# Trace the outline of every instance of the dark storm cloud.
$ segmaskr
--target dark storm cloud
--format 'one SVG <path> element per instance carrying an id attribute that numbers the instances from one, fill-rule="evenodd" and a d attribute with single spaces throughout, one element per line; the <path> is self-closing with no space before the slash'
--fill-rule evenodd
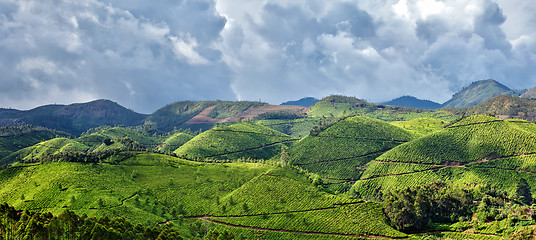
<path id="1" fill-rule="evenodd" d="M 97 98 L 108 98 L 142 112 L 150 112 L 173 101 L 192 99 L 236 99 L 230 88 L 230 70 L 221 60 L 221 52 L 210 45 L 217 39 L 226 19 L 216 13 L 212 2 L 202 3 L 198 1 L 161 3 L 160 9 L 167 9 L 159 14 L 158 8 L 149 9 L 145 12 L 136 11 L 136 2 L 132 2 L 134 9 L 116 7 L 113 3 L 87 0 L 83 1 L 20 1 L 2 2 L 0 18 L 0 62 L 5 73 L 0 80 L 3 87 L 0 96 L 3 107 L 28 108 L 43 104 L 88 101 Z M 176 21 L 168 21 L 174 13 L 184 17 Z M 196 24 L 180 23 L 188 19 Z"/>
<path id="2" fill-rule="evenodd" d="M 0 97 L 1 107 L 29 108 L 44 104 L 88 101 L 97 98 L 109 98 L 138 111 L 151 112 L 171 102 L 181 100 L 234 99 L 261 100 L 276 103 L 305 96 L 322 97 L 331 94 L 344 94 L 378 102 L 409 94 L 441 102 L 446 100 L 456 91 L 475 80 L 493 78 L 513 88 L 527 88 L 536 86 L 536 29 L 535 6 L 522 0 L 485 0 L 467 1 L 451 0 L 309 1 L 263 0 L 172 0 L 154 1 L 86 0 L 74 1 L 0 0 Z"/>

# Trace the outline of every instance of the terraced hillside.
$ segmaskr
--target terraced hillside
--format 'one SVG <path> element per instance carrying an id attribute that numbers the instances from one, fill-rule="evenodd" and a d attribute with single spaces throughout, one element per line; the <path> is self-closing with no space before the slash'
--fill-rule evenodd
<path id="1" fill-rule="evenodd" d="M 259 230 L 306 234 L 314 236 L 365 237 L 384 238 L 402 238 L 408 235 L 397 231 L 388 225 L 380 204 L 360 201 L 340 195 L 331 195 L 320 191 L 309 183 L 303 175 L 297 174 L 290 169 L 283 169 L 279 168 L 255 178 L 221 199 L 220 212 L 224 215 L 210 216 L 204 216 L 208 220 L 218 224 L 255 230 Z"/>
<path id="2" fill-rule="evenodd" d="M 352 192 L 362 197 L 377 196 L 391 189 L 403 186 L 414 186 L 436 180 L 445 180 L 451 181 L 455 184 L 473 184 L 480 183 L 494 185 L 514 195 L 520 182 L 527 181 L 533 190 L 536 185 L 536 176 L 532 170 L 534 165 L 532 155 L 536 153 L 536 125 L 522 120 L 505 120 L 483 115 L 475 115 L 449 125 L 442 130 L 430 134 L 408 143 L 399 146 L 383 154 L 369 163 L 360 180 L 354 185 Z"/>
<path id="3" fill-rule="evenodd" d="M 297 140 L 297 139 L 264 126 L 250 122 L 246 122 L 226 126 L 218 127 L 202 133 L 198 135 L 177 149 L 174 153 L 180 156 L 185 156 L 188 158 L 203 158 L 226 159 L 251 158 L 252 159 L 269 159 L 280 152 L 282 144 L 289 143 Z"/>
<path id="4" fill-rule="evenodd" d="M 311 172 L 318 174 L 330 184 L 339 185 L 344 185 L 359 179 L 364 165 L 390 149 L 410 140 L 412 136 L 409 132 L 405 130 L 382 121 L 373 119 L 366 117 L 355 116 L 342 119 L 318 133 L 314 133 L 302 139 L 294 144 L 288 151 L 289 158 L 288 162 L 293 165 L 298 166 Z"/>
<path id="5" fill-rule="evenodd" d="M 443 128 L 448 122 L 440 119 L 430 118 L 418 118 L 413 120 L 405 121 L 399 121 L 391 122 L 392 125 L 402 128 L 412 133 L 416 137 L 414 138 L 420 137 L 439 130 Z"/>
<path id="6" fill-rule="evenodd" d="M 187 142 L 193 138 L 193 136 L 189 134 L 181 132 L 178 132 L 166 138 L 162 144 L 158 147 L 158 150 L 165 152 L 172 152 L 174 151 Z"/>
<path id="7" fill-rule="evenodd" d="M 114 164 L 90 164 L 66 162 L 58 162 L 42 164 L 24 164 L 0 171 L 0 201 L 9 203 L 19 209 L 56 213 L 71 210 L 80 215 L 117 217 L 121 216 L 135 224 L 153 225 L 157 223 L 173 222 L 185 235 L 193 238 L 198 236 L 189 235 L 201 220 L 212 223 L 201 228 L 229 229 L 238 235 L 248 238 L 260 234 L 271 236 L 277 236 L 281 239 L 344 239 L 357 236 L 368 237 L 397 238 L 408 236 L 395 230 L 388 225 L 380 204 L 360 201 L 342 196 L 336 196 L 321 191 L 311 184 L 307 177 L 290 168 L 276 168 L 272 166 L 256 163 L 220 163 L 216 164 L 193 162 L 158 154 L 137 153 L 133 157 Z M 199 234 L 207 234 L 203 230 Z"/>

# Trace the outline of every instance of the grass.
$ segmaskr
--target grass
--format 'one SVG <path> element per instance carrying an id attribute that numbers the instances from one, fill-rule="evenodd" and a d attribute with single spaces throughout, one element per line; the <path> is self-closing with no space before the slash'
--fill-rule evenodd
<path id="1" fill-rule="evenodd" d="M 410 132 L 416 137 L 421 137 L 431 133 L 442 129 L 447 123 L 446 121 L 440 119 L 432 118 L 418 118 L 413 120 L 405 121 L 395 121 L 390 123 L 393 125 L 405 129 Z"/>
<path id="2" fill-rule="evenodd" d="M 355 168 L 364 165 L 382 153 L 404 142 L 411 140 L 412 135 L 405 130 L 382 121 L 364 117 L 357 116 L 344 119 L 336 123 L 314 136 L 310 135 L 297 142 L 289 149 L 290 163 L 327 178 L 344 179 L 358 179 L 361 173 Z"/>
<path id="3" fill-rule="evenodd" d="M 106 215 L 111 218 L 121 216 L 136 224 L 152 225 L 158 222 L 173 221 L 179 228 L 191 226 L 186 223 L 205 216 L 214 221 L 254 228 L 285 229 L 296 232 L 281 233 L 263 230 L 264 236 L 295 237 L 301 239 L 342 239 L 346 236 L 331 236 L 327 234 L 370 235 L 402 237 L 406 235 L 393 229 L 388 225 L 380 204 L 364 202 L 341 195 L 333 195 L 322 191 L 311 184 L 307 176 L 292 168 L 277 168 L 267 165 L 255 163 L 221 163 L 217 164 L 194 162 L 158 154 L 139 153 L 135 156 L 116 164 L 88 164 L 61 162 L 43 164 L 21 165 L 0 171 L 0 200 L 21 209 L 57 213 L 69 208 L 79 215 L 98 216 Z M 243 236 L 250 236 L 260 231 L 217 224 L 217 226 L 235 231 Z M 317 233 L 315 235 L 299 233 L 300 231 Z"/>
<path id="4" fill-rule="evenodd" d="M 178 132 L 180 133 L 176 133 L 165 139 L 162 145 L 157 148 L 161 151 L 168 152 L 172 152 L 174 151 L 187 142 L 193 138 L 193 136 L 189 134 Z"/>
<path id="5" fill-rule="evenodd" d="M 399 162 L 408 162 L 434 164 L 442 164 L 455 162 L 466 163 L 483 159 L 487 157 L 490 158 L 512 156 L 518 156 L 524 154 L 536 152 L 536 143 L 534 139 L 536 136 L 536 125 L 523 121 L 506 121 L 491 117 L 485 116 L 472 116 L 448 126 L 444 130 L 438 131 L 416 140 L 399 146 L 384 154 L 377 160 Z"/>
<path id="6" fill-rule="evenodd" d="M 294 119 L 264 120 L 257 120 L 256 123 L 269 127 L 277 131 L 284 133 L 293 137 L 301 138 L 307 136 L 310 132 L 314 125 L 318 123 L 320 119 L 318 118 L 311 117 L 309 118 Z"/>
<path id="7" fill-rule="evenodd" d="M 248 158 L 257 159 L 269 159 L 280 152 L 281 147 L 280 143 L 294 140 L 294 138 L 264 126 L 253 123 L 246 122 L 226 126 L 218 127 L 200 134 L 195 137 L 177 149 L 175 153 L 180 156 L 186 156 L 189 158 L 203 158 L 228 159 Z"/>
<path id="8" fill-rule="evenodd" d="M 79 214 L 85 213 L 91 216 L 107 215 L 111 217 L 123 216 L 136 223 L 150 224 L 175 218 L 179 215 L 189 216 L 209 213 L 217 204 L 218 200 L 248 181 L 273 167 L 265 165 L 250 163 L 213 164 L 192 162 L 158 154 L 138 154 L 137 156 L 115 165 L 103 164 L 55 163 L 23 166 L 0 171 L 0 201 L 8 203 L 18 208 L 48 211 L 55 213 L 61 212 L 64 208 L 74 210 Z"/>

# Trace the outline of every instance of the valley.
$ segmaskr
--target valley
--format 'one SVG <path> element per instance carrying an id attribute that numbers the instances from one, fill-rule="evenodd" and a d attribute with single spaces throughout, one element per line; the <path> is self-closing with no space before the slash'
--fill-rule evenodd
<path id="1" fill-rule="evenodd" d="M 490 96 L 477 105 L 432 110 L 370 103 L 358 98 L 335 95 L 326 97 L 309 106 L 274 105 L 258 102 L 191 101 L 172 103 L 149 115 L 142 115 L 127 111 L 103 110 L 93 105 L 121 108 L 109 101 L 40 108 L 38 116 L 36 111 L 2 113 L 5 124 L 0 130 L 0 235 L 7 239 L 32 238 L 88 239 L 109 238 L 142 239 L 452 239 L 525 239 L 536 231 L 536 220 L 533 216 L 536 187 L 536 126 L 531 118 L 536 100 L 505 95 L 469 94 L 473 87 L 456 96 Z M 44 116 L 69 121 L 74 124 L 56 128 Z M 111 115 L 123 120 L 108 120 Z"/>

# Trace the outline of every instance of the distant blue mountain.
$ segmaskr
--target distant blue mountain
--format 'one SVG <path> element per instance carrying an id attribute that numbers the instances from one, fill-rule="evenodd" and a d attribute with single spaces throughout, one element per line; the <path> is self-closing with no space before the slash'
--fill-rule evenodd
<path id="1" fill-rule="evenodd" d="M 279 105 L 291 105 L 298 106 L 309 107 L 313 105 L 314 104 L 320 100 L 312 97 L 306 97 L 296 101 L 288 101 L 281 104 Z"/>
<path id="2" fill-rule="evenodd" d="M 388 105 L 414 108 L 427 109 L 437 109 L 441 107 L 441 104 L 428 100 L 423 100 L 416 98 L 412 96 L 404 96 L 397 98 L 387 102 L 381 104 Z"/>

